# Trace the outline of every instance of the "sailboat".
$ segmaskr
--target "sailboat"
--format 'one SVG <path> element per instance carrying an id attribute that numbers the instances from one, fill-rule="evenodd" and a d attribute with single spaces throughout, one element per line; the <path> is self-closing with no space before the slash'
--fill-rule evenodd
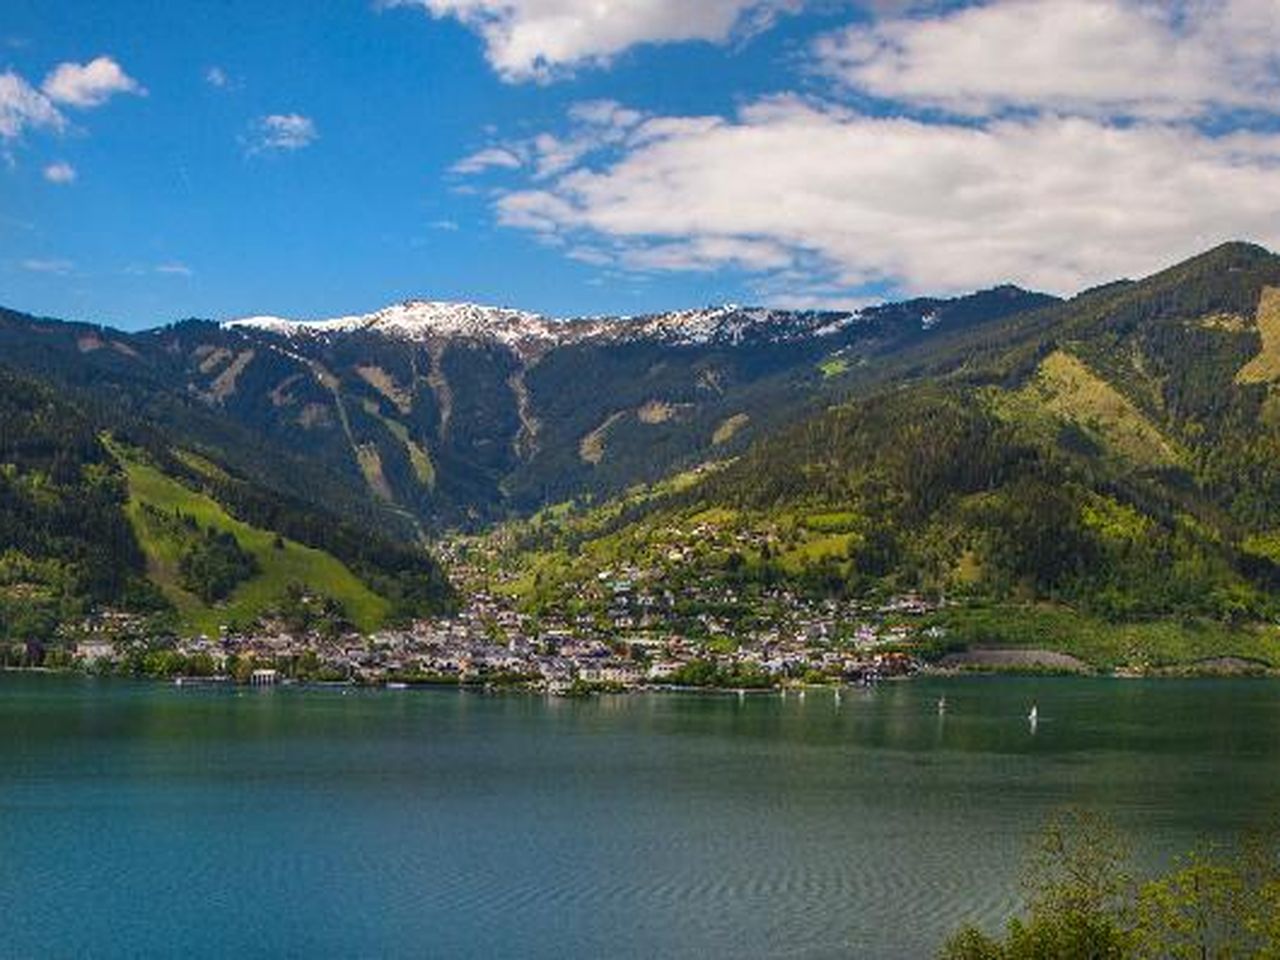
<path id="1" fill-rule="evenodd" d="M 945 696 L 941 696 L 937 702 L 937 711 L 939 715 L 944 714 L 947 709 L 947 701 Z"/>
<path id="2" fill-rule="evenodd" d="M 1033 704 L 1028 715 L 1028 721 L 1033 725 L 1037 723 L 1038 719 L 1038 710 L 1037 705 Z"/>

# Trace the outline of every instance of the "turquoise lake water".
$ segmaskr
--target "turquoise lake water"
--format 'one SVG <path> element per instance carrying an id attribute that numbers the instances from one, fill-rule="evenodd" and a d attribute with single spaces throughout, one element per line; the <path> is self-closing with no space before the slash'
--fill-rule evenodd
<path id="1" fill-rule="evenodd" d="M 931 955 L 948 930 L 966 920 L 990 923 L 1016 902 L 1017 870 L 1027 837 L 1063 803 L 1104 810 L 1135 837 L 1141 857 L 1152 862 L 1272 819 L 1280 793 L 1280 684 L 1269 681 L 1145 681 L 999 678 L 913 681 L 864 691 L 745 698 L 654 694 L 573 701 L 436 691 L 240 690 L 9 675 L 0 680 L 0 955 L 33 957 L 254 956 L 610 958 L 693 957 L 907 957 Z M 1024 717 L 1034 701 L 1042 718 L 1033 732 Z M 945 692 L 950 709 L 940 718 L 934 704 Z"/>

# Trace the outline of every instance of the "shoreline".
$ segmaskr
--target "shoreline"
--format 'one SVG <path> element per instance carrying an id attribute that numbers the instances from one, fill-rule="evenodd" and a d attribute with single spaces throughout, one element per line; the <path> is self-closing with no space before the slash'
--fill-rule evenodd
<path id="1" fill-rule="evenodd" d="M 1280 669 L 1264 661 L 1230 654 L 1205 657 L 1180 663 L 1150 664 L 1145 666 L 1099 667 L 1073 655 L 1050 649 L 1003 647 L 976 647 L 945 655 L 935 663 L 926 665 L 922 671 L 937 675 L 990 674 L 1113 677 L 1121 679 L 1144 678 L 1215 677 L 1232 678 L 1266 676 L 1280 676 Z"/>
<path id="2" fill-rule="evenodd" d="M 912 674 L 886 677 L 874 682 L 785 683 L 764 687 L 686 686 L 668 684 L 625 686 L 586 683 L 556 690 L 544 685 L 487 682 L 482 679 L 425 681 L 374 679 L 327 680 L 283 678 L 271 683 L 245 683 L 227 675 L 162 677 L 119 673 L 106 673 L 72 667 L 0 667 L 0 674 L 130 681 L 164 686 L 206 688 L 230 688 L 268 691 L 276 688 L 411 692 L 443 690 L 494 695 L 520 694 L 561 699 L 588 699 L 605 695 L 670 694 L 744 698 L 803 696 L 809 692 L 873 692 L 880 684 L 944 679 L 1017 678 L 1112 680 L 1116 681 L 1209 679 L 1230 681 L 1280 679 L 1280 668 L 1236 657 L 1219 657 L 1188 664 L 1153 667 L 1142 670 L 1096 668 L 1080 661 L 1080 668 L 1056 667 L 1043 664 L 1010 662 L 1002 657 L 986 658 L 989 653 L 1015 653 L 1019 651 L 973 651 L 979 655 L 960 662 L 926 664 Z"/>

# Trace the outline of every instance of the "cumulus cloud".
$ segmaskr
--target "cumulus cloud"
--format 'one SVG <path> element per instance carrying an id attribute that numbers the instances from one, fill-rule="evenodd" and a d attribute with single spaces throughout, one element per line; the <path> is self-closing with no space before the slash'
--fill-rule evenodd
<path id="1" fill-rule="evenodd" d="M 34 88 L 16 73 L 9 71 L 0 74 L 0 139 L 13 140 L 21 136 L 26 129 L 42 127 L 60 129 L 65 126 L 65 119 L 49 99 L 42 93 Z"/>
<path id="2" fill-rule="evenodd" d="M 46 166 L 43 171 L 44 178 L 51 183 L 62 185 L 69 184 L 75 181 L 77 177 L 77 172 L 73 166 L 67 162 L 59 161 Z"/>
<path id="3" fill-rule="evenodd" d="M 711 235 L 647 244 L 623 244 L 616 248 L 614 263 L 628 270 L 643 272 L 701 272 L 726 267 L 753 272 L 780 270 L 791 266 L 795 259 L 794 252 L 782 243 L 757 238 Z"/>
<path id="4" fill-rule="evenodd" d="M 259 118 L 252 126 L 248 142 L 249 152 L 286 151 L 295 151 L 311 145 L 319 135 L 313 120 L 303 115 L 291 113 L 269 115 Z"/>
<path id="5" fill-rule="evenodd" d="M 113 96 L 122 93 L 145 95 L 146 91 L 132 78 L 127 75 L 115 60 L 106 56 L 100 56 L 85 64 L 67 62 L 60 64 L 51 71 L 42 84 L 43 93 L 53 102 L 79 108 L 90 108 L 102 105 Z"/>
<path id="6" fill-rule="evenodd" d="M 224 88 L 228 86 L 230 82 L 230 78 L 224 70 L 217 66 L 211 66 L 205 71 L 204 78 L 207 84 L 215 88 Z"/>
<path id="7" fill-rule="evenodd" d="M 859 91 L 891 100 L 976 116 L 1022 109 L 1094 115 L 1176 119 L 1195 116 L 1218 106 L 1273 111 L 1280 109 L 1280 5 L 1271 0 L 991 0 L 930 16 L 893 17 L 864 25 L 855 25 L 820 39 L 815 48 L 822 69 Z"/>
<path id="8" fill-rule="evenodd" d="M 608 100 L 579 104 L 557 126 L 491 147 L 513 162 L 472 165 L 468 172 L 507 180 L 493 195 L 497 220 L 592 266 L 642 272 L 736 269 L 775 303 L 851 302 L 885 286 L 906 293 L 961 291 L 1010 281 L 1062 293 L 1123 275 L 1139 275 L 1226 239 L 1243 238 L 1280 246 L 1280 7 L 1274 0 L 878 0 L 867 17 L 813 42 L 818 74 L 832 82 L 826 96 L 758 98 L 730 116 L 645 115 Z M 608 55 L 606 50 L 511 55 L 510 38 L 537 19 L 539 3 L 467 4 L 415 0 L 440 15 L 484 7 L 492 17 L 478 22 L 498 68 L 514 79 Z M 753 4 L 740 3 L 720 22 L 727 32 Z M 601 16 L 625 5 L 600 3 Z"/>
<path id="9" fill-rule="evenodd" d="M 482 174 L 497 169 L 513 170 L 528 167 L 534 179 L 540 180 L 550 178 L 571 168 L 584 157 L 603 148 L 625 142 L 644 118 L 640 112 L 627 108 L 614 100 L 594 100 L 575 103 L 568 110 L 568 129 L 562 133 L 543 132 L 532 137 L 493 145 L 463 158 L 451 168 L 452 173 L 466 175 Z"/>
<path id="10" fill-rule="evenodd" d="M 514 169 L 521 167 L 524 162 L 515 150 L 504 147 L 490 147 L 476 152 L 455 163 L 451 169 L 453 173 L 465 175 L 477 174 L 493 168 Z"/>
<path id="11" fill-rule="evenodd" d="M 867 284 L 893 283 L 905 292 L 959 291 L 1010 281 L 1064 293 L 1123 274 L 1139 274 L 1225 239 L 1243 237 L 1280 245 L 1280 135 L 1256 133 L 1211 137 L 1190 126 L 1147 122 L 1112 125 L 1096 118 L 1045 116 L 997 119 L 984 125 L 876 117 L 828 104 L 781 98 L 756 101 L 734 117 L 647 117 L 631 127 L 623 141 L 583 156 L 570 168 L 543 182 L 532 171 L 495 201 L 499 222 L 567 245 L 578 257 L 649 270 L 713 269 L 725 266 L 798 279 L 824 289 L 854 291 Z"/>
<path id="12" fill-rule="evenodd" d="M 611 100 L 596 100 L 577 103 L 570 107 L 568 114 L 571 126 L 568 135 L 558 136 L 542 133 L 527 144 L 527 150 L 534 157 L 536 176 L 541 179 L 553 176 L 570 168 L 586 155 L 606 147 L 624 142 L 643 118 L 642 114 Z"/>
<path id="13" fill-rule="evenodd" d="M 27 130 L 42 128 L 58 131 L 67 128 L 67 119 L 59 109 L 59 105 L 83 108 L 98 107 L 116 93 L 128 92 L 142 95 L 146 93 L 132 78 L 128 77 L 113 59 L 103 56 L 83 65 L 70 62 L 61 63 L 50 72 L 39 90 L 11 69 L 0 74 L 0 140 L 18 140 Z"/>
<path id="14" fill-rule="evenodd" d="M 490 65 L 507 81 L 547 80 L 585 65 L 602 65 L 623 51 L 640 44 L 697 40 L 717 42 L 764 28 L 781 12 L 801 7 L 803 0 L 584 0 L 387 0 L 388 5 L 421 7 L 435 18 L 454 18 L 481 35 Z"/>

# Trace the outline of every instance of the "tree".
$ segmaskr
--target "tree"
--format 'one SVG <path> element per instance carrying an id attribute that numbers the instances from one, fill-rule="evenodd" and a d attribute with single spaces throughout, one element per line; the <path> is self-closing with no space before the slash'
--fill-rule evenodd
<path id="1" fill-rule="evenodd" d="M 1010 920 L 1003 943 L 971 927 L 964 928 L 948 941 L 940 955 L 946 960 L 1054 960 L 1068 957 L 1083 960 L 1122 960 L 1132 955 L 1133 938 L 1129 916 L 1133 884 L 1126 870 L 1127 848 L 1115 830 L 1099 816 L 1083 811 L 1069 811 L 1053 817 L 1035 844 L 1023 880 L 1027 896 L 1026 917 Z"/>
<path id="2" fill-rule="evenodd" d="M 1248 838 L 1233 857 L 1224 857 L 1220 851 L 1201 852 L 1191 855 L 1177 871 L 1146 884 L 1139 894 L 1137 909 L 1138 958 L 1186 960 L 1280 957 L 1280 869 L 1273 844 L 1258 836 Z"/>
<path id="3" fill-rule="evenodd" d="M 1055 816 L 1037 842 L 1026 873 L 1026 917 L 1010 920 L 1003 941 L 969 926 L 951 936 L 939 955 L 944 960 L 1054 960 L 1072 958 L 1155 960 L 1280 960 L 1280 850 L 1274 837 L 1251 836 L 1228 856 L 1219 850 L 1191 855 L 1179 869 L 1137 887 L 1126 871 L 1127 846 L 1112 827 L 1096 815 L 1076 812 Z"/>

